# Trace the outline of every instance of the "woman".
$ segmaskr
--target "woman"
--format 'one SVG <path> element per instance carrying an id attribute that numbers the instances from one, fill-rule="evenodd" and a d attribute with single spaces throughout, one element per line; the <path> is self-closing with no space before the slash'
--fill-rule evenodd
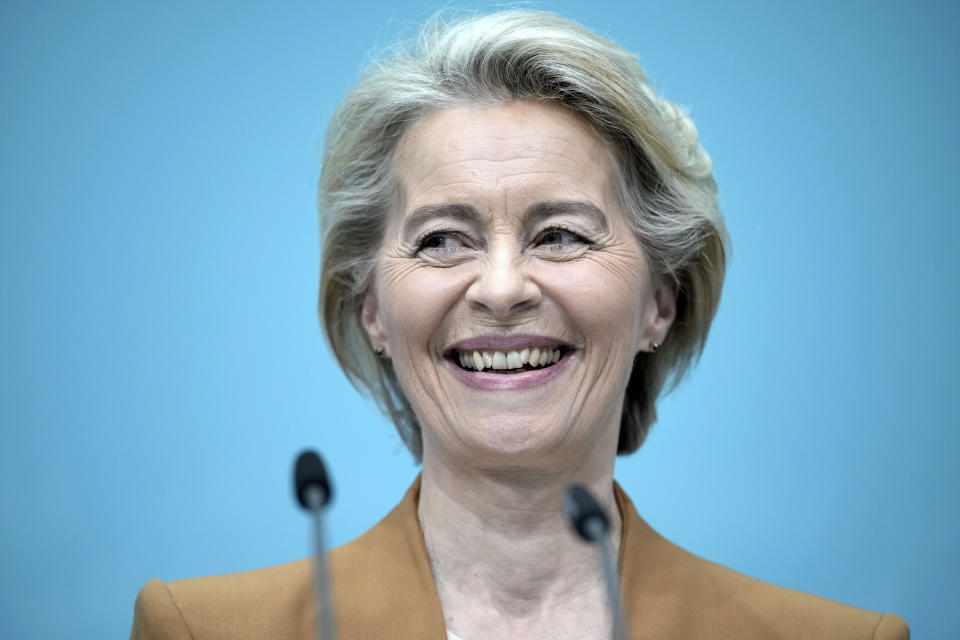
<path id="1" fill-rule="evenodd" d="M 328 339 L 341 366 L 359 388 L 368 390 L 390 416 L 424 469 L 399 506 L 371 531 L 330 554 L 339 637 L 348 639 L 421 638 L 609 638 L 611 622 L 592 550 L 572 536 L 560 503 L 563 490 L 574 481 L 588 486 L 612 516 L 610 542 L 620 557 L 620 581 L 631 638 L 907 638 L 907 626 L 897 615 L 872 613 L 772 586 L 695 557 L 656 535 L 612 480 L 615 455 L 635 452 L 656 417 L 655 402 L 667 380 L 678 380 L 702 348 L 719 299 L 724 272 L 725 238 L 710 161 L 682 110 L 653 93 L 631 54 L 578 24 L 541 12 L 503 12 L 425 28 L 418 45 L 370 68 L 341 103 L 329 131 L 319 196 L 324 238 L 320 304 Z M 260 571 L 171 583 L 149 582 L 138 599 L 133 636 L 201 638 L 312 637 L 311 563 L 306 560 Z"/>

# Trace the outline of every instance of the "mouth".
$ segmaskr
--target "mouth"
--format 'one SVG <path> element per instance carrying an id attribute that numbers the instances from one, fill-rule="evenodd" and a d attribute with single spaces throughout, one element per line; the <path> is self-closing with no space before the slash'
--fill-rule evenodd
<path id="1" fill-rule="evenodd" d="M 503 350 L 494 349 L 470 348 L 450 349 L 444 356 L 463 371 L 509 375 L 550 368 L 558 364 L 571 349 L 563 345 L 541 345 L 539 346 L 527 346 Z"/>

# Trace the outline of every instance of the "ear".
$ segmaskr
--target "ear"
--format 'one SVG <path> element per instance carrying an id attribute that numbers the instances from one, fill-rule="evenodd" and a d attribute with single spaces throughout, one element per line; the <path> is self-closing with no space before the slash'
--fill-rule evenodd
<path id="1" fill-rule="evenodd" d="M 641 345 L 642 350 L 647 350 L 652 342 L 663 343 L 676 316 L 677 302 L 677 283 L 667 275 L 657 278 L 653 296 L 653 304 L 648 317 L 645 334 L 646 344 Z"/>
<path id="2" fill-rule="evenodd" d="M 386 351 L 388 351 L 387 338 L 381 318 L 379 308 L 379 304 L 375 293 L 372 288 L 365 295 L 361 310 L 361 322 L 368 336 L 372 349 L 376 351 L 378 347 L 382 347 Z"/>

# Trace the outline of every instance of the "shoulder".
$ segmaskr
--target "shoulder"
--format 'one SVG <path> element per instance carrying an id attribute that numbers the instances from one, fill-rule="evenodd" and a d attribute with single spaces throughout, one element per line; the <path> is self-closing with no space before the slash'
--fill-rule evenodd
<path id="1" fill-rule="evenodd" d="M 910 631 L 902 618 L 893 614 L 881 614 L 779 586 L 753 578 L 690 553 L 662 537 L 640 518 L 624 493 L 618 500 L 624 520 L 624 535 L 621 561 L 624 603 L 634 634 L 643 629 L 672 630 L 666 636 L 747 640 L 751 639 L 884 640 L 908 640 Z"/>
<path id="2" fill-rule="evenodd" d="M 169 582 L 153 579 L 142 588 L 136 601 L 132 640 L 241 640 L 268 637 L 274 639 L 301 639 L 314 637 L 313 557 L 259 570 Z M 443 619 L 416 513 L 419 483 L 415 482 L 399 505 L 379 523 L 355 540 L 327 553 L 339 638 L 397 638 L 397 629 L 403 630 L 403 638 L 443 638 Z"/>
<path id="3" fill-rule="evenodd" d="M 307 638 L 313 631 L 312 559 L 306 559 L 253 571 L 189 579 L 166 583 L 158 579 L 150 580 L 137 595 L 131 640 L 185 639 L 198 640 L 258 638 Z"/>
<path id="4" fill-rule="evenodd" d="M 824 640 L 843 639 L 908 640 L 910 631 L 902 618 L 893 614 L 882 614 L 768 583 L 706 560 L 677 548 L 672 578 L 678 593 L 684 593 L 688 610 L 698 611 L 697 632 L 691 636 L 718 638 L 810 639 Z"/>

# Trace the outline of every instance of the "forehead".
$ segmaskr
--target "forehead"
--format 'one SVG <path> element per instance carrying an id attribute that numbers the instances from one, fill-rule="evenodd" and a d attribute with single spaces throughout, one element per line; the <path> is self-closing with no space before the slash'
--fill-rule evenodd
<path id="1" fill-rule="evenodd" d="M 602 208 L 613 205 L 614 159 L 607 143 L 593 127 L 581 117 L 558 105 L 514 102 L 494 105 L 467 105 L 434 112 L 415 122 L 403 136 L 394 160 L 394 169 L 407 211 L 425 204 L 452 201 L 469 201 L 483 208 L 528 204 L 537 199 L 577 199 L 590 201 Z"/>

